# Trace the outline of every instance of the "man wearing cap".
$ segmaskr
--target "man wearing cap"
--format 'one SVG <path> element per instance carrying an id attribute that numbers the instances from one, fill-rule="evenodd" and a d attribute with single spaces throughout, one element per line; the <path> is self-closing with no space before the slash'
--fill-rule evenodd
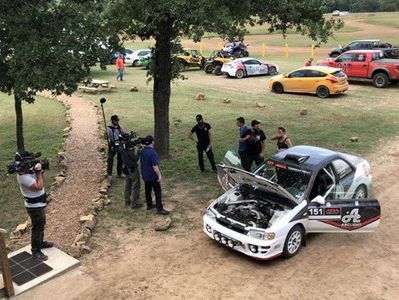
<path id="1" fill-rule="evenodd" d="M 111 118 L 111 125 L 107 127 L 108 147 L 109 145 L 108 153 L 107 168 L 107 172 L 109 179 L 112 179 L 113 166 L 115 154 L 117 157 L 117 172 L 118 176 L 122 176 L 122 159 L 121 155 L 119 151 L 120 141 L 120 135 L 124 133 L 123 128 L 119 124 L 119 119 L 117 115 L 113 115 Z"/>
<path id="2" fill-rule="evenodd" d="M 21 170 L 17 171 L 17 179 L 21 193 L 25 199 L 25 207 L 30 217 L 32 226 L 31 235 L 31 247 L 32 255 L 36 260 L 43 261 L 47 260 L 48 258 L 41 250 L 45 248 L 49 248 L 53 247 L 53 243 L 48 241 L 44 241 L 44 232 L 46 221 L 46 215 L 45 211 L 46 203 L 46 195 L 44 187 L 44 177 L 41 164 L 37 163 L 32 170 Z M 23 161 L 27 157 L 31 156 L 30 153 L 24 151 L 16 154 L 16 161 Z"/>
<path id="3" fill-rule="evenodd" d="M 245 150 L 246 158 L 245 162 L 243 166 L 244 170 L 250 172 L 254 161 L 258 167 L 264 160 L 265 143 L 266 137 L 265 133 L 261 130 L 259 126 L 260 122 L 254 119 L 251 123 L 251 128 L 242 134 L 242 138 L 240 138 L 239 142 L 245 142 L 246 147 Z"/>
<path id="4" fill-rule="evenodd" d="M 198 114 L 196 117 L 197 124 L 194 126 L 189 134 L 189 138 L 195 142 L 197 147 L 199 168 L 203 174 L 205 170 L 203 156 L 203 152 L 205 152 L 211 165 L 213 171 L 217 171 L 214 156 L 212 149 L 212 136 L 211 127 L 209 123 L 204 122 L 202 115 Z M 192 134 L 196 133 L 197 140 L 196 142 Z"/>
<path id="5" fill-rule="evenodd" d="M 154 205 L 152 199 L 152 191 L 154 191 L 156 204 L 157 213 L 163 215 L 168 215 L 170 211 L 164 210 L 161 197 L 162 195 L 162 188 L 161 190 L 162 177 L 159 166 L 160 160 L 158 155 L 154 149 L 154 138 L 151 136 L 146 136 L 143 141 L 144 147 L 141 152 L 140 157 L 141 172 L 142 176 L 145 186 L 145 194 L 147 206 L 147 210 L 153 209 Z"/>

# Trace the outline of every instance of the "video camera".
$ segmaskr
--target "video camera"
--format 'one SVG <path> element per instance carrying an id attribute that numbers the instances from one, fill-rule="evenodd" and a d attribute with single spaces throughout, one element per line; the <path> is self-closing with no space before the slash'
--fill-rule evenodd
<path id="1" fill-rule="evenodd" d="M 131 149 L 137 146 L 138 145 L 143 144 L 143 138 L 138 137 L 137 133 L 132 131 L 129 133 L 124 133 L 119 136 L 120 145 L 122 149 Z"/>
<path id="2" fill-rule="evenodd" d="M 42 166 L 42 170 L 48 170 L 49 168 L 49 162 L 46 158 L 38 160 L 37 158 L 41 157 L 41 152 L 28 152 L 24 151 L 22 152 L 17 152 L 15 156 L 15 160 L 12 164 L 8 165 L 8 169 L 7 174 L 11 174 L 19 172 L 24 173 L 34 173 L 34 166 L 39 162 Z"/>

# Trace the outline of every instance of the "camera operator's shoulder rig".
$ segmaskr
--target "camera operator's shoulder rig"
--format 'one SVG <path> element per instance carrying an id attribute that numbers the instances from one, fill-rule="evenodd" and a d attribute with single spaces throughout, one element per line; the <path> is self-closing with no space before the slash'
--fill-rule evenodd
<path id="1" fill-rule="evenodd" d="M 129 133 L 124 133 L 119 136 L 120 144 L 121 142 L 122 149 L 132 149 L 138 145 L 143 143 L 143 138 L 138 137 L 137 133 L 132 131 Z"/>
<path id="2" fill-rule="evenodd" d="M 42 170 L 48 170 L 49 168 L 49 161 L 45 158 L 40 160 L 36 158 L 42 157 L 41 156 L 41 152 L 35 152 L 19 151 L 21 152 L 16 152 L 15 159 L 13 163 L 9 165 L 8 166 L 7 174 L 20 173 L 34 173 L 34 166 L 39 162 L 42 166 Z"/>

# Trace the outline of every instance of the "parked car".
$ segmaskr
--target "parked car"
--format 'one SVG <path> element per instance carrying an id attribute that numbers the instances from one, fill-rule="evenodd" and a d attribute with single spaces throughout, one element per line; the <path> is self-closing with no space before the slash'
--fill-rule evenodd
<path id="1" fill-rule="evenodd" d="M 149 53 L 140 57 L 139 61 L 137 62 L 137 66 L 140 67 L 149 68 L 150 64 L 152 60 L 152 54 L 153 56 L 152 52 Z"/>
<path id="2" fill-rule="evenodd" d="M 312 146 L 295 146 L 274 155 L 252 173 L 225 164 L 230 160 L 218 166 L 218 178 L 221 185 L 226 192 L 211 203 L 203 217 L 203 230 L 208 237 L 230 248 L 252 257 L 265 260 L 282 255 L 286 258 L 294 256 L 306 242 L 306 234 L 311 233 L 350 233 L 374 231 L 379 226 L 380 216 L 380 205 L 378 200 L 367 197 L 372 180 L 369 162 L 359 157 Z"/>
<path id="3" fill-rule="evenodd" d="M 262 62 L 257 59 L 253 58 L 239 58 L 228 63 L 224 63 L 220 71 L 230 77 L 235 77 L 240 79 L 246 77 L 250 76 L 263 75 L 274 75 L 278 74 L 279 70 L 278 65 L 271 63 L 266 63 Z"/>
<path id="4" fill-rule="evenodd" d="M 373 49 L 388 48 L 392 48 L 392 45 L 389 43 L 382 42 L 379 40 L 357 40 L 350 43 L 346 46 L 344 47 L 332 48 L 329 54 L 330 57 L 336 57 L 345 52 L 352 50 L 366 50 Z"/>
<path id="5" fill-rule="evenodd" d="M 346 74 L 341 70 L 337 68 L 318 66 L 312 66 L 308 67 L 304 67 L 293 71 L 287 74 L 278 75 L 271 78 L 268 83 L 268 87 L 272 92 L 277 93 L 290 92 L 315 94 L 321 98 L 326 98 L 334 94 L 340 94 L 348 90 L 348 83 Z"/>
<path id="6" fill-rule="evenodd" d="M 337 57 L 318 61 L 317 65 L 341 68 L 347 75 L 350 80 L 365 80 L 372 81 L 374 86 L 379 88 L 383 88 L 387 86 L 391 83 L 394 84 L 399 82 L 399 59 L 386 59 L 382 50 L 355 50 L 346 52 Z"/>
<path id="7" fill-rule="evenodd" d="M 109 61 L 110 64 L 114 64 L 116 63 L 116 59 L 118 58 L 120 54 L 123 56 L 123 60 L 125 61 L 126 54 L 127 55 L 129 55 L 133 53 L 133 50 L 126 48 L 125 47 L 124 51 L 116 51 L 112 52 L 110 56 Z"/>
<path id="8" fill-rule="evenodd" d="M 138 63 L 141 57 L 145 56 L 151 53 L 151 49 L 139 49 L 141 50 L 136 50 L 133 52 L 129 54 L 127 53 L 125 57 L 125 63 L 133 66 L 136 67 L 138 66 Z"/>
<path id="9" fill-rule="evenodd" d="M 194 49 L 184 48 L 176 54 L 176 57 L 180 66 L 183 71 L 189 68 L 194 67 L 198 67 L 203 70 L 206 60 L 206 58 L 202 56 L 198 50 Z"/>

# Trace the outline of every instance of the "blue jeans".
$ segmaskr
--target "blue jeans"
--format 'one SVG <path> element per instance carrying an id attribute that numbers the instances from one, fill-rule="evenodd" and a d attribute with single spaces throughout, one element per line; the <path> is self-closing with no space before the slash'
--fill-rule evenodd
<path id="1" fill-rule="evenodd" d="M 124 69 L 118 69 L 117 75 L 117 79 L 123 80 L 124 73 Z"/>

